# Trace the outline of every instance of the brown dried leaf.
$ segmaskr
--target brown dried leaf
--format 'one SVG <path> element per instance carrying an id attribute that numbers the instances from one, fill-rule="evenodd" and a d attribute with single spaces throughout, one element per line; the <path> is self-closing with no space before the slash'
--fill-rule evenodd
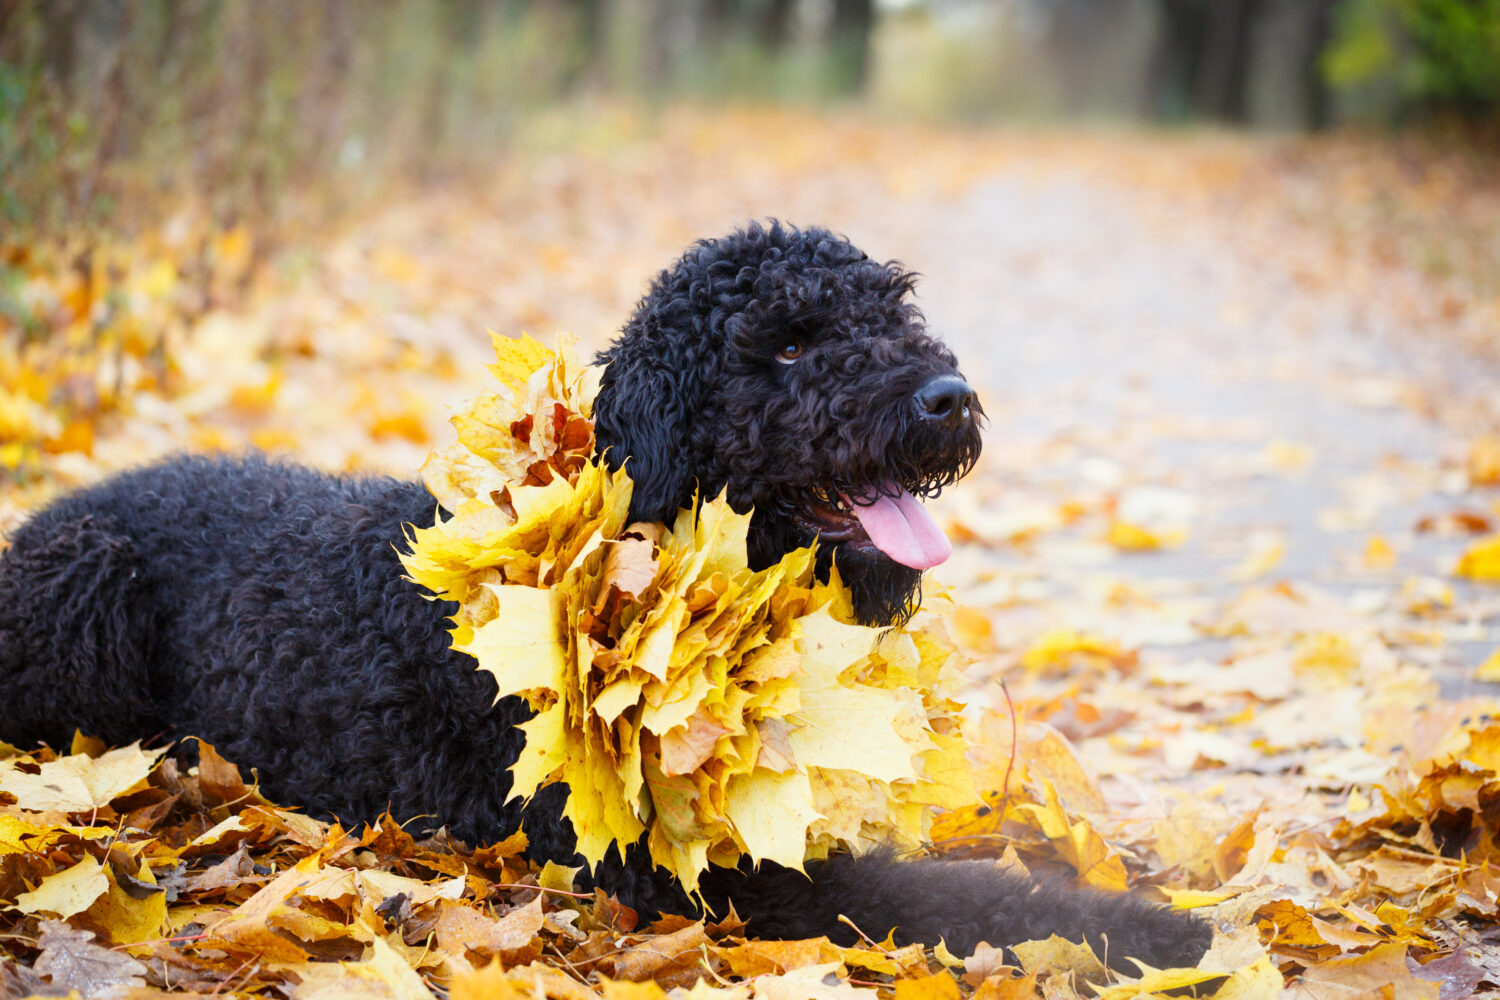
<path id="1" fill-rule="evenodd" d="M 535 937 L 541 932 L 544 921 L 541 895 L 528 905 L 515 908 L 498 919 L 459 903 L 446 900 L 439 902 L 439 915 L 434 928 L 437 936 L 437 947 L 444 952 L 467 961 L 470 952 L 482 957 L 497 956 L 508 959 L 528 951 Z"/>
<path id="2" fill-rule="evenodd" d="M 650 979 L 664 985 L 689 985 L 701 977 L 705 952 L 712 944 L 699 921 L 666 934 L 646 939 L 599 964 L 601 971 L 615 978 L 639 981 Z"/>
<path id="3" fill-rule="evenodd" d="M 98 996 L 118 987 L 139 987 L 145 985 L 146 966 L 127 955 L 94 944 L 94 934 L 56 921 L 44 921 L 39 941 L 41 952 L 34 965 L 34 971 L 56 987 L 75 991 L 84 996 Z"/>

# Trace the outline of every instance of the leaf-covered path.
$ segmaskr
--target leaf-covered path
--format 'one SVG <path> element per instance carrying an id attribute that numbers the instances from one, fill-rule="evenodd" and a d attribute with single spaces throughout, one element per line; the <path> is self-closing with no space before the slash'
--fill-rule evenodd
<path id="1" fill-rule="evenodd" d="M 588 348 L 605 344 L 649 279 L 690 241 L 765 215 L 828 226 L 923 273 L 919 301 L 979 389 L 990 423 L 981 467 L 934 504 L 959 547 L 935 578 L 950 587 L 952 631 L 973 661 L 970 697 L 987 805 L 938 820 L 936 850 L 1070 872 L 1094 886 L 1133 885 L 1212 914 L 1220 936 L 1201 972 L 1117 989 L 1153 991 L 1207 978 L 1226 997 L 1354 987 L 1445 998 L 1500 985 L 1493 947 L 1500 893 L 1500 729 L 1490 728 L 1500 677 L 1500 419 L 1492 355 L 1500 299 L 1462 276 L 1428 273 L 1381 220 L 1464 209 L 1476 224 L 1496 217 L 1495 198 L 1442 181 L 1441 164 L 1415 176 L 1335 146 L 1304 161 L 1251 140 L 949 132 L 760 112 L 691 113 L 650 123 L 610 118 L 588 142 L 519 151 L 481 184 L 407 193 L 342 232 L 284 249 L 241 309 L 209 309 L 169 346 L 174 376 L 92 428 L 92 450 L 49 444 L 39 470 L 0 491 L 0 527 L 59 489 L 175 449 L 259 446 L 328 467 L 414 473 L 431 447 L 450 440 L 450 408 L 486 385 L 487 327 L 503 333 L 574 330 Z M 227 775 L 158 772 L 151 793 L 128 781 L 84 811 L 0 797 L 0 854 L 26 858 L 0 870 L 0 887 L 95 894 L 25 904 L 131 942 L 166 919 L 175 935 L 240 906 L 207 952 L 186 940 L 136 946 L 137 964 L 103 982 L 224 991 L 260 985 L 283 994 L 349 987 L 332 968 L 250 967 L 257 948 L 297 925 L 372 991 L 415 996 L 488 957 L 554 968 L 512 975 L 514 987 L 570 997 L 595 988 L 587 969 L 684 985 L 711 967 L 726 996 L 869 995 L 912 997 L 1063 995 L 1100 974 L 1053 949 L 1022 954 L 1024 973 L 998 968 L 992 953 L 946 969 L 944 957 L 736 943 L 730 927 L 670 924 L 628 937 L 606 901 L 574 920 L 549 896 L 546 921 L 511 853 L 415 843 L 390 829 L 355 839 L 265 807 Z M 62 822 L 95 823 L 101 810 L 160 828 L 124 862 Z M 140 864 L 183 903 L 164 919 L 124 900 L 119 881 Z M 56 923 L 15 952 L 27 961 L 102 960 Z M 195 820 L 167 810 L 164 789 L 203 809 Z M 474 982 L 468 996 L 511 996 L 498 981 Z M 22 835 L 46 840 L 47 854 L 20 852 Z M 648 961 L 671 934 L 670 966 Z M 293 897 L 299 870 L 319 888 Z"/>

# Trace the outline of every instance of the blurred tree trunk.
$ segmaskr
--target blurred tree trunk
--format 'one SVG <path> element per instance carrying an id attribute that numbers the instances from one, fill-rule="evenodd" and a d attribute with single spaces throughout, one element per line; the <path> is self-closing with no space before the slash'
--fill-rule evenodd
<path id="1" fill-rule="evenodd" d="M 710 51 L 720 48 L 731 35 L 737 7 L 736 0 L 703 0 L 701 11 L 701 38 Z"/>
<path id="2" fill-rule="evenodd" d="M 44 44 L 43 63 L 51 80 L 65 100 L 72 95 L 74 80 L 74 67 L 79 25 L 79 0 L 53 0 L 41 5 L 44 28 Z"/>
<path id="3" fill-rule="evenodd" d="M 863 92 L 868 78 L 874 11 L 873 0 L 834 0 L 828 38 L 834 70 L 834 93 L 852 95 Z"/>
<path id="4" fill-rule="evenodd" d="M 1197 92 L 1198 54 L 1201 50 L 1205 19 L 1203 5 L 1199 0 L 1157 0 L 1158 22 L 1148 67 L 1146 100 L 1148 113 L 1153 117 L 1170 120 L 1187 116 L 1191 111 L 1191 95 Z"/>
<path id="5" fill-rule="evenodd" d="M 765 6 L 758 24 L 758 40 L 763 47 L 774 53 L 779 53 L 785 49 L 791 37 L 791 23 L 796 5 L 795 0 L 769 0 Z"/>
<path id="6" fill-rule="evenodd" d="M 1322 68 L 1321 58 L 1333 35 L 1334 11 L 1341 0 L 1301 0 L 1303 13 L 1306 19 L 1304 31 L 1300 33 L 1302 44 L 1299 54 L 1301 109 L 1301 118 L 1305 127 L 1314 130 L 1322 130 L 1330 124 L 1332 117 L 1332 93 Z"/>
<path id="7" fill-rule="evenodd" d="M 602 82 L 607 40 L 607 13 L 605 0 L 566 0 L 566 7 L 571 12 L 578 49 L 577 63 L 563 78 L 564 89 L 575 90 L 583 86 Z"/>
<path id="8" fill-rule="evenodd" d="M 275 13 L 250 7 L 244 11 L 236 26 L 238 32 L 230 38 L 231 51 L 236 51 L 241 62 L 241 75 L 227 94 L 221 112 L 232 118 L 239 102 L 244 101 L 243 116 L 234 145 L 226 153 L 233 158 L 236 150 L 251 151 L 247 164 L 228 162 L 225 169 L 235 173 L 248 166 L 247 187 L 234 215 L 237 223 L 246 218 L 260 219 L 267 213 L 271 182 L 268 159 L 271 151 L 263 140 L 270 112 L 269 91 L 270 63 L 268 22 L 275 22 Z"/>
<path id="9" fill-rule="evenodd" d="M 1256 22 L 1263 0 L 1157 0 L 1158 26 L 1148 73 L 1147 107 L 1154 116 L 1170 119 L 1191 115 L 1242 124 L 1248 117 L 1249 77 Z"/>
<path id="10" fill-rule="evenodd" d="M 1247 121 L 1247 103 L 1250 56 L 1256 16 L 1261 0 L 1214 0 L 1209 5 L 1198 76 L 1199 88 L 1195 103 L 1200 114 L 1218 120 L 1241 124 Z"/>
<path id="11" fill-rule="evenodd" d="M 87 211 L 96 196 L 104 190 L 106 173 L 111 165 L 124 159 L 134 149 L 136 137 L 131 126 L 131 81 L 127 71 L 126 52 L 138 5 L 138 0 L 126 0 L 110 8 L 94 8 L 101 37 L 108 38 L 108 47 L 103 60 L 97 99 L 92 117 L 97 136 L 93 163 L 79 195 L 79 205 Z"/>
<path id="12" fill-rule="evenodd" d="M 307 92 L 302 96 L 305 103 L 304 120 L 311 123 L 308 158 L 319 169 L 336 163 L 347 137 L 347 128 L 344 92 L 352 62 L 354 28 L 348 0 L 322 0 L 316 20 L 321 43 L 315 51 Z"/>
<path id="13" fill-rule="evenodd" d="M 5 39 L 7 26 L 20 9 L 22 0 L 0 0 L 0 39 Z"/>
<path id="14" fill-rule="evenodd" d="M 673 55 L 669 41 L 670 34 L 669 27 L 673 4 L 650 2 L 646 4 L 648 24 L 641 49 L 643 83 L 648 91 L 661 91 L 670 84 L 673 68 Z"/>

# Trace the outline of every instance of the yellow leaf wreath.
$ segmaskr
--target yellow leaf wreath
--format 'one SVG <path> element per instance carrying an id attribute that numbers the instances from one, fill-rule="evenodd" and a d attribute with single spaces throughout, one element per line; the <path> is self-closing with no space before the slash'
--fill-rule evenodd
<path id="1" fill-rule="evenodd" d="M 428 529 L 413 529 L 404 564 L 413 581 L 458 604 L 452 644 L 497 678 L 500 696 L 521 695 L 537 713 L 524 727 L 527 744 L 512 770 L 514 795 L 526 796 L 559 779 L 570 786 L 565 811 L 591 864 L 645 836 L 655 863 L 674 872 L 691 893 L 709 862 L 732 867 L 744 855 L 795 867 L 838 846 L 858 852 L 878 844 L 914 846 L 924 840 L 931 806 L 960 807 L 976 797 L 951 694 L 960 678 L 943 627 L 928 615 L 897 631 L 853 625 L 848 594 L 835 573 L 826 585 L 813 578 L 814 549 L 799 549 L 757 573 L 746 564 L 747 515 L 736 514 L 721 497 L 679 513 L 673 526 L 626 522 L 633 487 L 627 475 L 593 461 L 593 408 L 602 370 L 577 363 L 572 338 L 560 337 L 556 352 L 531 339 L 494 338 L 501 391 L 472 399 L 453 420 L 459 440 L 423 465 L 425 483 L 450 516 Z"/>

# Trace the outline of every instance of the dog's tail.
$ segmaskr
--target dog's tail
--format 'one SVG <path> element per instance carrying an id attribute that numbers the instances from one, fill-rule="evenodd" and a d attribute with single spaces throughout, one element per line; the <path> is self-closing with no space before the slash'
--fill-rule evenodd
<path id="1" fill-rule="evenodd" d="M 113 744 L 156 731 L 149 671 L 153 627 L 150 597 L 135 543 L 103 512 L 80 512 L 61 506 L 47 509 L 22 526 L 0 556 L 0 738 L 25 747 L 44 741 L 66 751 L 75 728 Z"/>
<path id="2" fill-rule="evenodd" d="M 896 942 L 934 944 L 941 938 L 953 954 L 968 955 L 983 941 L 1000 948 L 1056 935 L 1087 944 L 1110 967 L 1129 974 L 1139 973 L 1133 958 L 1157 968 L 1196 965 L 1211 943 L 1213 926 L 1188 912 L 1155 904 L 1133 894 L 1100 892 L 999 867 L 990 861 L 898 860 L 887 850 L 858 857 L 842 855 L 806 864 L 806 874 L 766 862 L 754 871 L 715 869 L 703 880 L 710 905 L 720 912 L 731 901 L 738 916 L 748 920 L 751 933 L 792 939 L 826 935 L 837 943 L 853 944 L 855 932 L 846 922 L 878 941 L 894 930 Z"/>

